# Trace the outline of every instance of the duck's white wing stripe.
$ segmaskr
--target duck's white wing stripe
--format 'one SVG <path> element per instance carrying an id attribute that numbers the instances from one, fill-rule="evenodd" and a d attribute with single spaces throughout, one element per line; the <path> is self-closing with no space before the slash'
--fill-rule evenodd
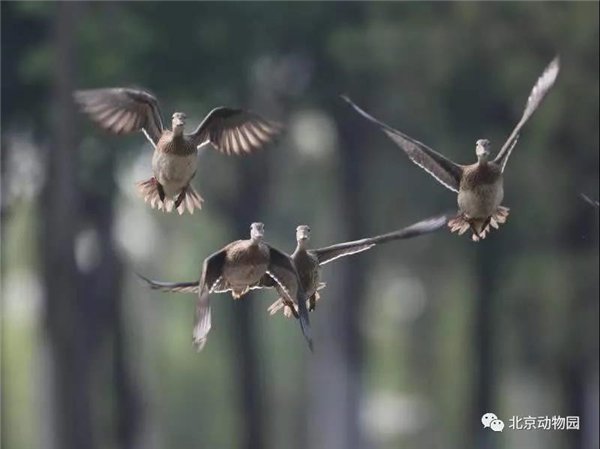
<path id="1" fill-rule="evenodd" d="M 147 139 L 148 140 L 149 140 L 153 147 L 156 149 L 156 145 L 152 138 L 151 138 L 149 134 L 146 130 L 147 129 L 143 128 L 141 130 Z"/>
<path id="2" fill-rule="evenodd" d="M 331 258 L 329 258 L 318 264 L 321 266 L 340 258 L 351 255 L 359 253 L 367 250 L 377 245 L 373 244 L 372 244 L 367 246 L 358 248 L 357 249 L 349 250 L 339 254 L 338 255 Z"/>
<path id="3" fill-rule="evenodd" d="M 289 290 L 278 278 L 278 277 L 269 270 L 268 271 L 267 269 L 266 274 L 273 279 L 284 292 L 290 301 L 295 302 Z"/>
<path id="4" fill-rule="evenodd" d="M 232 290 L 228 288 L 220 285 L 223 279 L 220 275 L 210 287 L 209 290 L 210 293 L 222 293 Z"/>
<path id="5" fill-rule="evenodd" d="M 454 192 L 458 193 L 459 190 L 445 182 L 440 178 L 432 171 L 430 170 L 425 166 L 419 163 L 412 158 L 409 158 L 413 163 L 428 173 L 444 186 Z"/>
<path id="6" fill-rule="evenodd" d="M 509 158 L 519 139 L 519 135 L 516 135 L 513 140 L 512 144 L 511 145 L 508 149 L 505 156 L 502 161 L 501 169 L 502 173 L 503 173 L 507 164 L 507 162 Z"/>

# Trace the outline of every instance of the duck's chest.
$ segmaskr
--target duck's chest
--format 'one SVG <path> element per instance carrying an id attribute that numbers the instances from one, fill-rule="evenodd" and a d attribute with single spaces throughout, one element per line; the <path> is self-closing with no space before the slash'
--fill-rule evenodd
<path id="1" fill-rule="evenodd" d="M 152 160 L 152 165 L 155 175 L 162 184 L 177 184 L 181 184 L 185 185 L 194 175 L 197 169 L 197 154 L 191 143 L 182 137 L 176 138 L 165 135 L 159 141 Z"/>
<path id="2" fill-rule="evenodd" d="M 269 265 L 270 255 L 269 248 L 263 244 L 253 244 L 250 242 L 241 242 L 237 245 L 228 251 L 225 260 L 223 272 L 223 276 L 228 283 L 233 286 L 244 286 L 258 282 L 267 270 Z"/>
<path id="3" fill-rule="evenodd" d="M 169 131 L 163 133 L 156 146 L 157 150 L 163 153 L 168 154 L 183 156 L 194 154 L 196 154 L 196 147 L 192 141 L 183 135 L 175 135 Z"/>
<path id="4" fill-rule="evenodd" d="M 320 281 L 320 270 L 318 260 L 315 256 L 306 251 L 302 251 L 293 255 L 293 259 L 303 288 L 307 296 L 309 296 L 315 293 Z"/>
<path id="5" fill-rule="evenodd" d="M 461 211 L 470 217 L 475 218 L 486 218 L 493 214 L 501 204 L 503 197 L 503 181 L 501 169 L 488 163 L 489 166 L 466 171 L 461 182 L 458 198 L 458 204 Z"/>

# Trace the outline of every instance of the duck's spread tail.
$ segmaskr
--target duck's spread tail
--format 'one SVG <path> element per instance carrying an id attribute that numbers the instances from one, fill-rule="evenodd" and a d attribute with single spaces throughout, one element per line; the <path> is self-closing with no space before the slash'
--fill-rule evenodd
<path id="1" fill-rule="evenodd" d="M 472 232 L 472 240 L 476 242 L 484 239 L 491 230 L 492 227 L 498 229 L 501 224 L 505 223 L 509 214 L 509 208 L 502 206 L 500 206 L 493 215 L 486 220 L 472 219 L 461 213 L 454 218 L 448 221 L 448 225 L 451 231 L 452 232 L 456 232 L 460 235 L 464 234 L 469 228 Z"/>
<path id="2" fill-rule="evenodd" d="M 145 203 L 149 203 L 152 208 L 163 209 L 163 203 L 160 197 L 158 187 L 158 183 L 154 177 L 153 177 L 148 180 L 138 182 L 137 181 L 135 185 L 139 195 L 141 196 Z"/>
<path id="3" fill-rule="evenodd" d="M 174 199 L 165 197 L 163 202 L 160 197 L 159 186 L 156 179 L 153 177 L 148 180 L 135 183 L 138 192 L 145 202 L 150 204 L 151 207 L 169 213 L 176 209 L 181 216 L 186 210 L 192 215 L 196 209 L 201 209 L 203 200 L 196 190 L 190 185 L 184 188 L 179 195 Z"/>
<path id="4" fill-rule="evenodd" d="M 203 200 L 202 198 L 192 185 L 188 185 L 181 193 L 183 197 L 180 201 L 179 196 L 175 202 L 180 202 L 176 209 L 181 216 L 186 210 L 191 214 L 193 214 L 195 209 L 201 210 L 202 206 Z"/>

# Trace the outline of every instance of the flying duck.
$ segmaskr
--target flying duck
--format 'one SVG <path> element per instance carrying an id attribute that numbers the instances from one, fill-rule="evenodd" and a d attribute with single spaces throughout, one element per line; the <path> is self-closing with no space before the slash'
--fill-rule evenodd
<path id="1" fill-rule="evenodd" d="M 201 208 L 203 200 L 190 183 L 194 177 L 197 169 L 197 148 L 209 142 L 216 150 L 227 155 L 237 155 L 251 153 L 273 139 L 281 130 L 280 124 L 263 118 L 249 111 L 224 107 L 219 107 L 212 110 L 191 134 L 184 133 L 186 114 L 176 111 L 172 116 L 172 126 L 170 130 L 164 127 L 157 99 L 148 92 L 126 88 L 102 88 L 97 89 L 74 91 L 74 98 L 81 108 L 90 118 L 104 129 L 116 134 L 126 134 L 142 131 L 154 148 L 152 161 L 153 177 L 146 181 L 136 183 L 138 192 L 151 206 L 167 212 L 176 209 L 180 215 L 186 210 L 190 213 Z"/>
<path id="2" fill-rule="evenodd" d="M 298 316 L 303 334 L 312 351 L 312 341 L 305 294 L 292 261 L 286 254 L 272 247 L 264 241 L 264 225 L 260 223 L 252 223 L 250 230 L 250 239 L 234 241 L 205 259 L 200 280 L 193 283 L 180 283 L 176 284 L 158 283 L 139 275 L 155 289 L 193 293 L 198 293 L 193 339 L 198 351 L 203 350 L 211 325 L 210 293 L 231 292 L 233 298 L 238 299 L 254 288 L 264 288 L 260 284 L 264 278 L 268 278 L 273 286 L 277 286 L 277 291 L 291 303 L 298 303 Z"/>
<path id="3" fill-rule="evenodd" d="M 327 284 L 320 282 L 321 266 L 340 258 L 365 251 L 377 245 L 395 240 L 403 240 L 433 232 L 446 225 L 449 216 L 444 215 L 424 220 L 402 229 L 374 237 L 333 245 L 318 249 L 307 249 L 311 233 L 310 227 L 306 225 L 298 226 L 296 230 L 297 248 L 290 257 L 294 264 L 298 274 L 302 289 L 307 299 L 306 308 L 311 311 L 316 308 L 316 303 L 320 298 L 319 291 Z M 280 298 L 267 309 L 271 316 L 284 307 L 284 315 L 288 317 L 293 315 L 297 318 L 303 311 L 298 307 L 299 303 L 291 298 L 290 295 L 282 294 L 281 288 L 273 278 L 268 276 L 263 276 L 258 283 L 247 288 L 275 288 L 280 294 Z M 168 292 L 193 293 L 198 293 L 200 282 L 196 281 L 191 282 L 169 283 L 151 280 L 139 275 L 152 289 Z"/>
<path id="4" fill-rule="evenodd" d="M 472 232 L 472 241 L 482 240 L 490 230 L 490 226 L 497 229 L 499 225 L 505 222 L 509 213 L 509 208 L 500 205 L 503 199 L 503 173 L 508 159 L 517 142 L 521 129 L 539 106 L 557 78 L 560 67 L 559 59 L 557 56 L 547 67 L 534 86 L 527 101 L 522 117 L 495 158 L 490 160 L 490 140 L 480 138 L 476 143 L 476 154 L 478 161 L 471 165 L 459 165 L 450 160 L 418 141 L 374 118 L 351 101 L 347 96 L 342 96 L 360 115 L 380 126 L 385 133 L 399 146 L 403 149 L 411 160 L 426 171 L 444 186 L 458 194 L 459 214 L 447 223 L 451 230 L 461 235 L 470 228 Z"/>
<path id="5" fill-rule="evenodd" d="M 307 298 L 307 307 L 309 311 L 315 310 L 317 301 L 321 298 L 319 291 L 327 285 L 321 282 L 321 266 L 340 258 L 360 253 L 380 244 L 396 240 L 403 240 L 435 232 L 447 224 L 448 217 L 444 215 L 418 222 L 402 229 L 374 237 L 332 245 L 317 249 L 307 249 L 311 234 L 311 228 L 306 225 L 297 226 L 296 235 L 297 246 L 291 257 L 294 262 Z M 285 317 L 297 314 L 297 304 L 291 302 L 286 298 L 282 296 L 267 309 L 272 316 L 283 307 Z M 270 280 L 263 279 L 263 284 L 268 284 Z"/>

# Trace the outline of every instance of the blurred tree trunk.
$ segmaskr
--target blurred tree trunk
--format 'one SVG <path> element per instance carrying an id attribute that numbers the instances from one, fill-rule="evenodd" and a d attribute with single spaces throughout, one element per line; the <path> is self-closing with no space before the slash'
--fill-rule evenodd
<path id="1" fill-rule="evenodd" d="M 346 388 L 344 427 L 341 432 L 348 439 L 342 447 L 350 449 L 363 447 L 364 443 L 359 417 L 362 386 L 361 378 L 363 355 L 363 348 L 360 331 L 361 313 L 364 306 L 365 288 L 365 281 L 368 277 L 365 258 L 356 257 L 346 260 L 345 269 L 341 274 L 341 285 L 339 314 L 341 330 L 341 351 L 346 374 L 343 378 Z M 341 148 L 343 152 L 341 159 L 341 195 L 342 213 L 346 228 L 346 238 L 350 240 L 367 234 L 367 211 L 361 206 L 360 196 L 364 183 L 363 171 L 365 166 L 363 142 L 364 132 L 347 118 L 338 123 Z"/>
<path id="2" fill-rule="evenodd" d="M 115 189 L 112 180 L 114 161 L 112 154 L 107 156 L 84 186 L 78 176 L 79 158 L 78 138 L 76 130 L 77 117 L 71 95 L 74 88 L 75 56 L 74 27 L 80 17 L 78 6 L 75 2 L 61 2 L 56 5 L 55 27 L 56 35 L 55 110 L 53 128 L 54 136 L 48 156 L 46 183 L 42 200 L 42 249 L 45 295 L 45 323 L 48 336 L 54 386 L 53 409 L 55 441 L 49 443 L 60 449 L 93 449 L 106 442 L 106 434 L 94 431 L 106 428 L 114 423 L 97 423 L 97 400 L 115 399 L 117 421 L 116 432 L 120 448 L 133 448 L 137 409 L 123 354 L 123 334 L 120 303 L 120 275 L 121 267 L 112 242 L 112 229 L 113 217 L 111 199 Z M 75 257 L 77 239 L 83 229 L 88 232 L 88 249 L 86 267 L 78 266 Z M 113 362 L 115 393 L 110 379 L 97 376 Z M 104 350 L 107 343 L 113 343 L 113 354 Z"/>
<path id="3" fill-rule="evenodd" d="M 240 449 L 263 449 L 265 445 L 265 426 L 268 400 L 260 371 L 258 341 L 254 325 L 254 315 L 256 307 L 253 294 L 249 293 L 235 304 L 233 315 L 233 324 L 236 331 L 232 333 L 234 350 L 239 392 L 239 409 L 241 417 L 242 428 L 240 433 L 242 437 Z M 260 153 L 237 161 L 236 177 L 239 187 L 239 192 L 236 200 L 231 207 L 232 228 L 235 233 L 236 238 L 248 238 L 251 223 L 255 221 L 261 221 L 263 200 L 268 186 L 269 169 L 268 157 Z M 269 227 L 266 223 L 266 231 L 268 237 Z"/>
<path id="4" fill-rule="evenodd" d="M 580 417 L 580 431 L 567 431 L 568 447 L 572 449 L 597 449 L 597 420 L 598 402 L 597 391 L 591 384 L 598 381 L 599 337 L 597 323 L 599 311 L 598 294 L 599 290 L 598 275 L 598 239 L 597 212 L 579 198 L 576 193 L 580 180 L 574 177 L 568 189 L 573 192 L 573 207 L 568 212 L 560 233 L 559 248 L 568 260 L 566 267 L 568 280 L 572 286 L 569 290 L 571 294 L 564 299 L 567 306 L 565 341 L 561 351 L 563 358 L 559 366 L 564 415 Z M 571 144 L 569 136 L 560 132 L 556 139 L 557 143 L 565 147 Z M 585 173 L 586 169 L 585 161 L 580 160 L 572 173 Z M 590 260 L 596 261 L 589 267 Z M 589 256 L 595 252 L 595 259 Z"/>
<path id="5" fill-rule="evenodd" d="M 365 281 L 369 276 L 364 257 L 351 257 L 341 261 L 335 284 L 339 286 L 339 291 L 335 298 L 330 298 L 334 303 L 331 314 L 321 319 L 327 321 L 321 340 L 315 341 L 313 405 L 309 431 L 309 446 L 333 449 L 356 449 L 364 447 L 365 443 L 360 420 L 360 410 L 362 387 L 363 348 L 360 330 L 362 311 L 364 305 Z M 340 153 L 339 188 L 340 196 L 339 200 L 343 223 L 337 235 L 340 241 L 354 239 L 366 234 L 367 212 L 360 201 L 364 180 L 365 161 L 363 144 L 364 130 L 357 122 L 349 109 L 340 109 L 331 115 L 340 115 L 337 125 Z"/>
<path id="6" fill-rule="evenodd" d="M 496 447 L 496 439 L 490 429 L 484 429 L 481 424 L 481 417 L 486 413 L 490 412 L 498 414 L 495 392 L 498 380 L 497 367 L 502 365 L 498 362 L 495 350 L 496 321 L 494 317 L 495 305 L 497 301 L 496 277 L 501 263 L 500 252 L 496 242 L 491 238 L 477 244 L 475 259 L 477 278 L 477 291 L 475 299 L 474 322 L 472 339 L 474 346 L 473 350 L 474 358 L 473 388 L 474 394 L 471 418 L 465 423 L 467 430 L 466 435 L 474 435 L 474 441 L 466 443 L 471 447 L 482 449 L 492 449 Z M 471 429 L 477 429 L 474 433 Z"/>
<path id="7" fill-rule="evenodd" d="M 75 3 L 58 3 L 55 22 L 56 38 L 56 72 L 55 99 L 57 112 L 54 116 L 54 137 L 47 164 L 47 177 L 43 200 L 42 236 L 44 279 L 46 293 L 45 316 L 50 345 L 55 393 L 53 401 L 56 436 L 53 447 L 68 449 L 82 448 L 94 449 L 96 445 L 92 430 L 90 374 L 90 354 L 85 347 L 85 339 L 81 334 L 85 329 L 82 304 L 78 297 L 79 278 L 74 256 L 78 219 L 77 207 L 80 201 L 76 169 L 77 136 L 74 128 L 75 114 L 71 98 L 73 83 L 74 54 L 73 27 L 76 22 Z"/>

